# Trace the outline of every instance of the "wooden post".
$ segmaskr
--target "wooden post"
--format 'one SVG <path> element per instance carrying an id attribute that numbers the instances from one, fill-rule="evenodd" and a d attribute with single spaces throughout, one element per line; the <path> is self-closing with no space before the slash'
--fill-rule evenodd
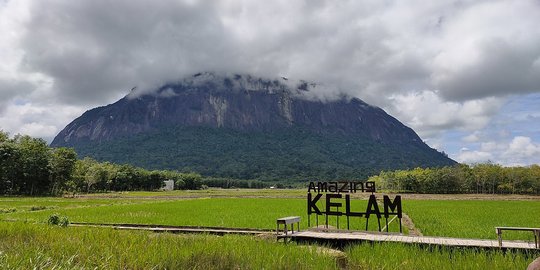
<path id="1" fill-rule="evenodd" d="M 496 228 L 496 231 L 498 238 L 499 247 L 502 248 L 502 230 L 500 228 Z"/>

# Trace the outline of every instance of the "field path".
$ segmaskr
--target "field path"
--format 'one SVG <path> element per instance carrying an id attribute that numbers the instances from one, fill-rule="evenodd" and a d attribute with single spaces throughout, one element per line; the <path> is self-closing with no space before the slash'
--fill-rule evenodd
<path id="1" fill-rule="evenodd" d="M 189 191 L 179 190 L 163 192 L 121 192 L 94 194 L 77 194 L 71 197 L 89 199 L 101 198 L 108 199 L 122 198 L 125 199 L 179 199 L 202 198 L 278 198 L 289 199 L 306 198 L 307 193 L 306 189 L 274 189 L 270 190 L 266 189 L 211 189 L 207 190 L 199 190 Z M 376 194 L 401 195 L 404 200 L 487 200 L 510 201 L 536 201 L 540 200 L 540 196 L 532 195 L 522 195 L 480 194 L 426 194 L 404 193 L 396 193 L 384 191 L 377 191 Z M 370 193 L 355 193 L 350 196 L 357 199 L 368 199 Z"/>
<path id="2" fill-rule="evenodd" d="M 417 228 L 411 218 L 405 213 L 403 213 L 403 223 L 408 229 L 410 237 L 411 236 L 423 236 L 422 232 Z"/>

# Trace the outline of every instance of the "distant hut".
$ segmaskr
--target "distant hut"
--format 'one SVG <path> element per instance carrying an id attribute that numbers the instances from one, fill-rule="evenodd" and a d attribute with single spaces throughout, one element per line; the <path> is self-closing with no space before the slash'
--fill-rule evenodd
<path id="1" fill-rule="evenodd" d="M 161 190 L 166 191 L 174 190 L 174 181 L 172 180 L 166 180 L 164 181 L 164 185 L 161 189 Z"/>

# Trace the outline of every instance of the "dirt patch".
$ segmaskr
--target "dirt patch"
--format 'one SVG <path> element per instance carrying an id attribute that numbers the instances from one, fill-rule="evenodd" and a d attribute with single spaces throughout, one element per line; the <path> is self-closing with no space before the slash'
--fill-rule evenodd
<path id="1" fill-rule="evenodd" d="M 416 229 L 415 225 L 410 217 L 405 213 L 403 213 L 402 221 L 404 226 L 408 228 L 409 234 L 411 236 L 423 236 L 422 232 L 417 228 Z"/>
<path id="2" fill-rule="evenodd" d="M 540 196 L 530 195 L 515 195 L 509 194 L 505 195 L 501 194 L 401 194 L 403 199 L 407 199 L 416 200 L 414 199 L 423 200 L 506 200 L 510 201 L 517 200 L 540 200 Z"/>
<path id="3" fill-rule="evenodd" d="M 217 194 L 207 193 L 173 194 L 160 194 L 156 191 L 156 196 L 149 195 L 139 196 L 127 193 L 123 194 L 115 193 L 91 194 L 79 194 L 68 197 L 87 199 L 103 198 L 112 199 L 144 199 L 153 200 L 157 199 L 166 200 L 191 199 L 200 198 L 271 198 L 294 199 L 306 199 L 307 190 L 303 189 L 297 191 L 306 191 L 296 194 L 291 194 L 287 192 L 281 194 L 277 192 L 270 194 L 264 192 L 263 190 L 258 194 L 257 190 L 227 190 Z M 404 193 L 398 193 L 383 191 L 378 191 L 376 194 L 380 196 L 384 194 L 391 195 L 401 195 L 404 200 L 506 200 L 510 201 L 527 200 L 540 200 L 540 196 L 534 195 L 513 195 L 509 194 L 505 195 L 499 194 L 426 194 Z M 371 193 L 363 193 L 359 192 L 350 194 L 351 198 L 360 199 L 368 199 Z"/>
<path id="4" fill-rule="evenodd" d="M 391 197 L 395 195 L 401 195 L 402 199 L 407 200 L 491 200 L 508 201 L 531 200 L 540 200 L 540 196 L 536 195 L 500 194 L 428 194 L 406 193 L 398 193 L 382 191 L 377 191 L 379 192 L 375 193 L 378 197 L 382 195 L 388 195 Z M 350 198 L 368 199 L 371 193 L 352 193 Z"/>
<path id="5" fill-rule="evenodd" d="M 231 191 L 231 194 L 225 195 L 212 195 L 204 194 L 188 195 L 184 196 L 180 195 L 175 195 L 167 196 L 169 195 L 157 196 L 135 196 L 103 195 L 79 195 L 75 197 L 68 197 L 70 198 L 93 199 L 142 199 L 153 200 L 157 199 L 164 200 L 174 200 L 189 199 L 212 198 L 267 198 L 298 199 L 302 199 L 306 197 L 304 196 L 276 195 L 238 195 Z"/>

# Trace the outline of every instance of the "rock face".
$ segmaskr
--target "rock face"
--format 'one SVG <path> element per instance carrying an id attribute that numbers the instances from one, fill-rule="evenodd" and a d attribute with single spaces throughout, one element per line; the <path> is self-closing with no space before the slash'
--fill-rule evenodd
<path id="1" fill-rule="evenodd" d="M 407 127 L 377 107 L 371 106 L 359 99 L 342 97 L 337 99 L 324 102 L 309 96 L 309 90 L 306 83 L 302 83 L 291 89 L 284 79 L 270 81 L 247 76 L 219 77 L 212 74 L 198 74 L 196 76 L 176 84 L 165 85 L 153 93 L 135 97 L 129 95 L 113 104 L 89 110 L 71 123 L 55 137 L 51 146 L 74 146 L 81 142 L 101 142 L 158 129 L 164 126 L 202 126 L 220 128 L 228 128 L 241 131 L 270 131 L 294 126 L 305 128 L 317 133 L 351 135 L 369 138 L 375 141 L 424 145 L 422 141 L 413 130 Z"/>
<path id="2" fill-rule="evenodd" d="M 138 94 L 133 92 L 113 104 L 89 110 L 69 124 L 56 136 L 51 145 L 55 147 L 64 146 L 74 147 L 81 157 L 90 156 L 100 160 L 131 164 L 152 169 L 194 170 L 206 175 L 247 179 L 280 179 L 318 177 L 327 179 L 354 178 L 364 179 L 383 170 L 454 165 L 454 161 L 423 143 L 417 134 L 381 109 L 370 105 L 357 98 L 341 97 L 322 100 L 316 96 L 320 86 L 301 81 L 295 82 L 284 78 L 269 80 L 243 75 L 219 76 L 208 72 L 194 75 L 176 83 L 170 83 L 150 93 Z"/>

